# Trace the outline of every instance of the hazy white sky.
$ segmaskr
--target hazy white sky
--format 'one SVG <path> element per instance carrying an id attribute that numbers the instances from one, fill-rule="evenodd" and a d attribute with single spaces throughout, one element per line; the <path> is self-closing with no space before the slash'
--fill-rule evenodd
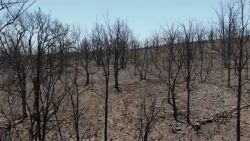
<path id="1" fill-rule="evenodd" d="M 170 25 L 175 23 L 186 22 L 190 19 L 199 22 L 207 23 L 215 19 L 216 15 L 215 11 L 218 7 L 220 2 L 225 2 L 231 0 L 38 0 L 32 7 L 32 9 L 37 9 L 39 6 L 43 12 L 51 14 L 52 17 L 55 18 L 64 23 L 78 25 L 84 29 L 90 29 L 96 21 L 103 22 L 107 14 L 111 21 L 117 18 L 125 20 L 136 35 L 142 38 L 148 37 L 150 35 L 155 31 L 159 29 L 163 26 Z"/>

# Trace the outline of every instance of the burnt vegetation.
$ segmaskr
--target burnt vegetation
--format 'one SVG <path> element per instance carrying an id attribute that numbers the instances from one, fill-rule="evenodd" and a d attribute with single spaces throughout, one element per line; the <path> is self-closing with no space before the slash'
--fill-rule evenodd
<path id="1" fill-rule="evenodd" d="M 0 140 L 30 140 L 35 141 L 58 140 L 74 140 L 78 141 L 87 140 L 136 140 L 140 141 L 161 140 L 235 140 L 240 141 L 241 139 L 250 140 L 249 131 L 250 131 L 249 114 L 250 101 L 249 70 L 249 49 L 250 45 L 249 10 L 244 0 L 236 0 L 225 5 L 221 5 L 216 12 L 218 18 L 209 27 L 191 20 L 186 24 L 177 24 L 165 27 L 160 31 L 143 41 L 136 38 L 126 22 L 120 19 L 113 22 L 96 23 L 94 27 L 87 32 L 82 32 L 80 28 L 64 24 L 54 19 L 40 10 L 30 12 L 26 11 L 35 2 L 28 0 L 0 0 L 0 12 L 2 12 L 0 22 Z M 229 130 L 230 136 L 224 131 Z"/>

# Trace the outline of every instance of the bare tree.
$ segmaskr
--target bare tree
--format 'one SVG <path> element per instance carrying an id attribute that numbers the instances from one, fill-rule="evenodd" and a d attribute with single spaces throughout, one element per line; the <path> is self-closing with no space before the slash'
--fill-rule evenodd
<path id="1" fill-rule="evenodd" d="M 183 31 L 184 41 L 183 39 L 184 53 L 184 61 L 185 59 L 184 68 L 184 77 L 186 82 L 187 96 L 187 123 L 190 124 L 190 104 L 191 86 L 191 81 L 193 81 L 192 75 L 193 70 L 193 66 L 195 54 L 195 49 L 193 44 L 195 35 L 194 31 L 193 22 L 191 21 L 190 20 L 188 26 L 182 25 Z"/>
<path id="2" fill-rule="evenodd" d="M 136 57 L 135 61 L 135 65 L 136 69 L 139 74 L 140 81 L 141 80 L 146 80 L 147 75 L 149 66 L 151 62 L 150 53 L 150 41 L 148 40 L 147 39 L 142 47 L 138 41 L 137 44 L 134 45 L 134 50 L 135 48 L 134 52 L 136 56 L 134 57 Z"/>
<path id="3" fill-rule="evenodd" d="M 145 96 L 140 104 L 139 109 L 138 118 L 137 116 L 136 126 L 138 133 L 137 132 L 138 137 L 138 141 L 148 141 L 151 133 L 155 126 L 159 118 L 159 114 L 160 110 L 159 109 L 156 105 L 156 96 L 154 95 L 147 95 L 147 97 Z"/>
<path id="4" fill-rule="evenodd" d="M 178 119 L 178 111 L 176 101 L 176 95 L 175 90 L 177 85 L 181 83 L 180 76 L 181 70 L 183 66 L 184 62 L 184 61 L 180 54 L 181 54 L 180 46 L 179 48 L 178 45 L 178 38 L 179 34 L 177 29 L 172 26 L 173 27 L 168 28 L 168 30 L 166 30 L 166 42 L 168 50 L 168 54 L 166 57 L 167 61 L 168 60 L 167 70 L 168 78 L 167 76 L 168 92 L 168 103 L 172 106 L 174 114 L 173 112 L 173 115 L 175 120 L 177 121 Z M 170 99 L 171 97 L 171 101 Z"/>
<path id="5" fill-rule="evenodd" d="M 113 57 L 113 66 L 115 82 L 115 87 L 117 91 L 120 91 L 119 86 L 118 80 L 119 78 L 119 73 L 120 69 L 125 68 L 126 64 L 126 56 L 128 48 L 129 36 L 130 32 L 127 25 L 124 21 L 117 20 L 114 25 L 112 31 L 113 36 L 112 43 L 112 50 L 111 50 Z"/>
<path id="6" fill-rule="evenodd" d="M 226 50 L 226 21 L 225 17 L 226 15 L 225 10 L 222 3 L 220 5 L 220 11 L 216 11 L 218 19 L 219 19 L 219 30 L 218 28 L 219 32 L 220 42 L 220 47 L 222 47 L 218 50 L 217 50 L 222 56 L 222 62 L 224 63 L 222 63 L 225 68 L 226 66 L 226 52 L 225 54 Z"/>
<path id="7" fill-rule="evenodd" d="M 22 0 L 1 0 L 0 3 L 0 10 L 1 18 L 0 22 L 1 40 L 1 50 L 3 55 L 8 57 L 7 58 L 12 61 L 8 61 L 9 65 L 15 70 L 16 74 L 16 78 L 18 81 L 18 85 L 20 94 L 22 101 L 22 110 L 23 118 L 27 118 L 26 101 L 26 82 L 27 58 L 24 53 L 27 53 L 27 49 L 24 42 L 23 38 L 25 34 L 26 30 L 23 26 L 19 17 L 36 1 Z M 3 65 L 7 65 L 8 64 L 3 64 Z M 9 28 L 7 27 L 12 26 Z"/>
<path id="8" fill-rule="evenodd" d="M 238 19 L 237 17 L 238 28 L 239 30 L 237 36 L 237 40 L 236 49 L 234 52 L 234 57 L 236 57 L 237 79 L 238 77 L 237 88 L 237 125 L 236 129 L 237 133 L 237 141 L 240 141 L 241 139 L 241 111 L 242 87 L 244 84 L 244 79 L 241 77 L 243 76 L 242 72 L 247 62 L 248 62 L 249 56 L 245 55 L 248 54 L 244 51 L 247 47 L 247 43 L 245 38 L 249 20 L 249 17 L 246 17 L 245 12 L 246 12 L 245 5 L 246 1 L 244 0 L 239 0 L 237 4 L 238 4 L 239 8 Z"/>
<path id="9" fill-rule="evenodd" d="M 152 47 L 150 49 L 150 56 L 152 64 L 157 68 L 159 67 L 158 64 L 159 66 L 160 57 L 161 51 L 160 53 L 162 45 L 161 42 L 160 37 L 158 33 L 155 33 L 152 38 L 151 40 L 153 41 L 151 41 Z"/>
<path id="10" fill-rule="evenodd" d="M 59 81 L 64 68 L 64 56 L 65 50 L 69 47 L 71 43 L 68 39 L 68 28 L 57 21 L 52 21 L 49 16 L 46 15 L 39 11 L 34 14 L 27 15 L 27 27 L 29 32 L 27 36 L 30 54 L 30 71 L 29 78 L 32 82 L 34 98 L 33 105 L 33 111 L 30 118 L 31 122 L 31 128 L 30 132 L 32 140 L 46 140 L 46 135 L 51 129 L 47 126 L 50 120 L 59 110 L 65 96 L 65 94 L 59 87 Z"/>
<path id="11" fill-rule="evenodd" d="M 90 78 L 89 65 L 91 61 L 92 57 L 92 46 L 89 40 L 85 37 L 84 38 L 81 42 L 80 45 L 79 44 L 81 50 L 82 56 L 81 58 L 84 58 L 82 59 L 81 60 L 81 67 L 82 65 L 85 71 L 86 76 L 86 80 L 85 85 L 88 85 L 90 81 Z"/>
<path id="12" fill-rule="evenodd" d="M 209 57 L 210 52 L 208 51 L 210 51 L 207 45 L 209 43 L 205 41 L 206 39 L 206 34 L 205 27 L 201 26 L 202 25 L 197 25 L 197 30 L 196 28 L 197 36 L 197 46 L 199 54 L 199 63 L 200 68 L 199 73 L 201 83 L 206 82 L 206 81 L 210 72 L 210 64 L 211 66 L 210 61 L 211 61 Z"/>
<path id="13" fill-rule="evenodd" d="M 65 85 L 67 93 L 69 93 L 72 107 L 72 115 L 74 123 L 72 124 L 74 125 L 73 127 L 75 131 L 75 137 L 77 141 L 80 141 L 83 135 L 81 135 L 80 123 L 81 121 L 80 119 L 82 114 L 85 110 L 84 109 L 80 107 L 80 95 L 82 95 L 87 89 L 88 88 L 82 90 L 82 88 L 79 81 L 80 80 L 79 69 L 81 59 L 80 52 L 81 51 L 76 50 L 76 54 L 73 59 L 74 59 L 74 61 L 73 72 L 70 72 L 66 79 L 69 79 L 66 83 Z"/>
<path id="14" fill-rule="evenodd" d="M 210 29 L 209 33 L 207 35 L 209 52 L 209 54 L 208 52 L 209 56 L 210 64 L 209 62 L 210 66 L 210 70 L 208 69 L 207 71 L 211 71 L 211 69 L 214 65 L 213 61 L 214 59 L 213 60 L 214 51 L 213 53 L 215 46 L 216 48 L 216 41 L 215 43 L 216 39 L 216 34 L 214 30 L 215 30 L 213 26 L 211 26 Z"/>
<path id="15" fill-rule="evenodd" d="M 131 60 L 131 64 L 133 65 L 134 71 L 134 75 L 138 74 L 137 73 L 137 60 L 139 56 L 138 52 L 139 53 L 138 49 L 139 50 L 140 45 L 139 41 L 134 38 L 132 39 L 130 45 L 131 43 L 131 48 L 130 52 L 131 56 L 130 54 Z"/>
<path id="16" fill-rule="evenodd" d="M 219 34 L 220 44 L 221 50 L 217 50 L 221 55 L 222 53 L 223 58 L 222 60 L 224 64 L 224 67 L 227 68 L 227 84 L 230 88 L 231 74 L 231 67 L 232 69 L 231 60 L 233 59 L 232 56 L 232 44 L 235 35 L 236 25 L 235 20 L 236 22 L 237 11 L 235 8 L 235 3 L 230 3 L 227 5 L 227 9 L 223 8 L 225 7 L 221 5 L 220 9 L 221 11 L 217 13 L 219 21 Z"/>
<path id="17" fill-rule="evenodd" d="M 27 92 L 26 88 L 27 80 L 27 70 L 29 61 L 27 56 L 28 50 L 26 42 L 24 41 L 24 37 L 27 31 L 22 25 L 20 20 L 20 22 L 13 24 L 10 26 L 6 28 L 4 32 L 2 32 L 2 38 L 0 39 L 1 45 L 1 52 L 3 56 L 6 56 L 9 61 L 4 61 L 6 62 L 1 65 L 6 65 L 11 66 L 11 68 L 15 73 L 16 78 L 17 80 L 17 84 L 22 102 L 22 110 L 23 118 L 27 118 L 26 102 L 26 98 Z"/>
<path id="18" fill-rule="evenodd" d="M 227 46 L 226 50 L 227 56 L 227 65 L 226 65 L 228 69 L 227 68 L 228 72 L 228 86 L 230 86 L 231 72 L 231 66 L 232 50 L 232 42 L 234 38 L 235 35 L 234 35 L 236 28 L 235 30 L 236 26 L 235 19 L 237 15 L 236 14 L 234 4 L 232 4 L 228 6 L 228 17 L 227 34 Z"/>
<path id="19" fill-rule="evenodd" d="M 103 25 L 99 25 L 92 31 L 93 33 L 91 34 L 95 36 L 92 36 L 92 43 L 94 46 L 94 48 L 96 48 L 95 45 L 97 45 L 99 49 L 100 64 L 101 64 L 103 70 L 105 81 L 105 104 L 104 113 L 105 111 L 104 120 L 104 140 L 107 141 L 108 139 L 108 116 L 109 90 L 110 69 L 111 55 L 111 49 L 112 45 L 111 42 L 113 37 L 112 36 L 112 32 L 110 28 L 109 24 L 107 24 L 107 29 L 102 26 Z"/>
<path id="20" fill-rule="evenodd" d="M 0 13 L 1 17 L 0 24 L 0 31 L 1 31 L 6 27 L 9 25 L 13 24 L 19 16 L 23 14 L 30 6 L 34 4 L 35 0 L 29 1 L 31 0 L 0 0 Z"/>

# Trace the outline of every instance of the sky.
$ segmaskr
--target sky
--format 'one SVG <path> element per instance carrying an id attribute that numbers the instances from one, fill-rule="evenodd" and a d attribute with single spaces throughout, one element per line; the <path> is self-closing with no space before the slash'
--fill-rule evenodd
<path id="1" fill-rule="evenodd" d="M 217 19 L 215 10 L 219 7 L 219 3 L 228 1 L 230 0 L 37 0 L 35 4 L 32 6 L 31 10 L 38 9 L 38 6 L 45 14 L 50 14 L 52 18 L 56 18 L 63 23 L 73 25 L 80 26 L 84 30 L 89 31 L 97 21 L 99 23 L 104 23 L 108 16 L 108 18 L 111 22 L 118 18 L 126 21 L 128 25 L 135 35 L 137 37 L 141 39 L 148 37 L 156 32 L 162 28 L 173 24 L 184 23 L 190 20 L 207 24 Z"/>

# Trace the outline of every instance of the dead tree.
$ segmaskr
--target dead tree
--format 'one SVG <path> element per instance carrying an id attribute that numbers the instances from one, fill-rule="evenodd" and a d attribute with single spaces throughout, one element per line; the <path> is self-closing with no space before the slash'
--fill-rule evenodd
<path id="1" fill-rule="evenodd" d="M 20 98 L 17 87 L 18 86 L 16 81 L 15 78 L 16 77 L 13 77 L 14 72 L 13 70 L 9 70 L 7 71 L 3 69 L 2 68 L 1 79 L 1 89 L 0 87 L 1 93 L 1 97 L 2 101 L 0 106 L 1 122 L 1 131 L 0 140 L 19 140 L 21 139 L 19 135 L 15 133 L 16 125 L 21 123 L 23 122 L 22 115 L 19 114 L 20 110 Z"/>
<path id="2" fill-rule="evenodd" d="M 2 53 L 4 56 L 8 56 L 9 60 L 11 60 L 8 65 L 12 66 L 12 69 L 14 69 L 16 73 L 16 78 L 17 76 L 19 90 L 22 101 L 22 110 L 23 118 L 27 118 L 26 101 L 26 79 L 27 58 L 24 53 L 27 53 L 27 49 L 24 43 L 23 38 L 25 34 L 26 30 L 23 26 L 22 26 L 20 17 L 34 2 L 35 1 L 23 0 L 1 0 L 0 3 L 0 12 L 1 16 L 0 25 L 0 31 L 2 31 L 1 36 L 2 36 L 1 41 L 1 49 Z M 7 27 L 12 26 L 9 28 Z"/>
<path id="3" fill-rule="evenodd" d="M 200 63 L 199 68 L 200 68 L 199 73 L 201 83 L 206 82 L 207 79 L 210 72 L 209 66 L 210 67 L 209 61 L 210 63 L 209 56 L 209 52 L 210 54 L 209 50 L 206 45 L 208 43 L 205 41 L 206 36 L 206 32 L 204 27 L 200 25 L 197 25 L 197 30 L 196 28 L 197 36 L 197 46 L 199 54 L 199 65 Z"/>
<path id="4" fill-rule="evenodd" d="M 231 3 L 227 5 L 227 9 L 225 9 L 221 4 L 220 11 L 221 12 L 217 12 L 217 14 L 219 21 L 219 37 L 221 50 L 218 50 L 216 51 L 220 53 L 218 54 L 222 54 L 222 60 L 224 64 L 224 67 L 227 68 L 227 84 L 230 88 L 231 74 L 231 70 L 232 66 L 231 62 L 232 58 L 232 42 L 234 38 L 235 31 L 236 26 L 235 19 L 237 15 L 235 8 L 235 4 L 233 3 Z"/>
<path id="5" fill-rule="evenodd" d="M 101 63 L 103 68 L 103 70 L 105 77 L 105 88 L 106 86 L 105 95 L 105 121 L 104 140 L 107 141 L 108 139 L 108 128 L 107 130 L 108 126 L 108 99 L 109 93 L 108 89 L 109 79 L 110 71 L 109 69 L 110 65 L 111 47 L 110 43 L 110 39 L 109 39 L 107 34 L 103 33 L 105 35 L 103 35 L 104 37 L 103 38 L 104 42 L 103 47 L 104 47 L 103 51 L 103 55 L 101 61 L 102 59 Z"/>
<path id="6" fill-rule="evenodd" d="M 191 21 L 190 20 L 188 26 L 182 25 L 183 31 L 183 42 L 184 52 L 183 54 L 185 62 L 184 65 L 184 78 L 186 83 L 187 97 L 187 123 L 190 124 L 190 103 L 191 87 L 191 83 L 193 80 L 192 76 L 194 69 L 193 71 L 194 66 L 193 68 L 195 53 L 195 49 L 193 44 L 194 42 L 195 33 L 193 27 L 193 22 Z"/>
<path id="7" fill-rule="evenodd" d="M 159 64 L 158 64 L 160 60 L 161 48 L 162 46 L 159 34 L 155 33 L 157 34 L 154 34 L 151 40 L 153 41 L 151 41 L 152 47 L 150 49 L 150 53 L 152 65 L 153 63 L 156 68 L 160 67 L 159 66 Z"/>
<path id="8" fill-rule="evenodd" d="M 237 14 L 235 10 L 234 4 L 229 4 L 228 7 L 228 18 L 227 23 L 228 21 L 226 32 L 227 33 L 226 40 L 226 62 L 228 78 L 228 86 L 230 86 L 231 73 L 231 69 L 232 65 L 231 66 L 232 54 L 232 50 L 233 52 L 232 47 L 234 37 L 235 38 L 234 36 L 236 28 L 236 23 L 235 23 Z"/>
<path id="9" fill-rule="evenodd" d="M 217 51 L 221 54 L 222 57 L 223 67 L 226 67 L 226 17 L 225 17 L 226 15 L 225 10 L 222 3 L 220 5 L 220 11 L 216 11 L 218 19 L 219 19 L 219 29 L 218 29 L 220 41 L 220 47 Z"/>
<path id="10" fill-rule="evenodd" d="M 51 25 L 51 37 L 48 38 L 48 41 L 47 48 L 44 48 L 44 52 L 46 52 L 46 54 L 42 63 L 43 68 L 41 80 L 42 83 L 41 88 L 41 93 L 40 102 L 41 100 L 42 126 L 41 128 L 42 132 L 42 141 L 46 140 L 46 135 L 50 132 L 52 127 L 49 124 L 51 119 L 56 117 L 54 116 L 59 113 L 60 109 L 62 108 L 62 104 L 65 98 L 66 94 L 62 90 L 60 87 L 60 80 L 62 76 L 64 70 L 65 62 L 65 51 L 70 47 L 71 43 L 68 36 L 69 31 L 67 26 L 65 26 L 60 23 L 56 21 L 52 21 Z"/>
<path id="11" fill-rule="evenodd" d="M 1 52 L 3 56 L 2 57 L 6 56 L 9 61 L 4 61 L 6 62 L 2 65 L 7 65 L 15 72 L 15 76 L 17 80 L 17 84 L 22 102 L 22 110 L 23 118 L 27 118 L 26 101 L 27 97 L 26 99 L 27 92 L 26 87 L 27 81 L 27 77 L 28 59 L 27 54 L 28 50 L 26 42 L 24 41 L 24 37 L 26 33 L 26 29 L 22 26 L 21 21 L 18 22 L 9 26 L 5 28 L 1 39 L 0 38 L 1 46 Z"/>
<path id="12" fill-rule="evenodd" d="M 80 128 L 80 127 L 82 112 L 84 112 L 84 109 L 80 107 L 80 95 L 82 95 L 87 89 L 88 88 L 81 90 L 82 88 L 80 81 L 80 76 L 79 74 L 81 73 L 79 69 L 79 67 L 81 63 L 81 50 L 76 49 L 75 52 L 76 53 L 72 59 L 73 59 L 73 72 L 69 72 L 69 74 L 66 79 L 68 79 L 69 80 L 65 80 L 65 89 L 66 93 L 68 93 L 70 97 L 70 100 L 72 108 L 73 126 L 73 127 L 75 134 L 76 141 L 78 141 L 82 140 L 83 135 L 80 133 L 82 133 L 81 130 L 84 130 Z"/>
<path id="13" fill-rule="evenodd" d="M 127 25 L 124 21 L 118 20 L 114 23 L 114 25 L 112 29 L 111 28 L 112 32 L 112 51 L 111 49 L 113 60 L 112 58 L 113 64 L 114 75 L 115 81 L 115 87 L 118 92 L 120 91 L 119 86 L 119 72 L 121 69 L 126 67 L 126 57 L 128 48 L 129 36 L 130 32 Z"/>
<path id="14" fill-rule="evenodd" d="M 178 111 L 176 101 L 176 95 L 175 90 L 177 85 L 181 83 L 180 77 L 182 66 L 183 68 L 184 61 L 181 56 L 181 52 L 180 47 L 178 47 L 179 42 L 178 41 L 179 35 L 177 28 L 175 28 L 172 26 L 166 30 L 166 39 L 167 51 L 166 60 L 168 60 L 167 69 L 167 71 L 166 69 L 168 75 L 167 79 L 168 91 L 168 103 L 172 106 L 173 110 L 173 115 L 175 120 L 177 121 L 178 119 Z"/>
<path id="15" fill-rule="evenodd" d="M 135 65 L 136 69 L 139 74 L 140 80 L 146 80 L 147 75 L 149 66 L 151 61 L 150 56 L 150 44 L 148 40 L 146 42 L 145 40 L 144 46 L 141 46 L 138 41 L 138 44 L 135 44 L 135 48 L 134 52 L 136 56 Z"/>
<path id="16" fill-rule="evenodd" d="M 33 90 L 33 104 L 32 106 L 33 110 L 30 119 L 31 127 L 30 132 L 31 140 L 46 140 L 46 135 L 49 131 L 48 124 L 50 120 L 59 110 L 65 96 L 61 90 L 58 84 L 62 73 L 64 68 L 63 65 L 65 61 L 63 56 L 65 51 L 70 45 L 67 35 L 68 35 L 68 28 L 64 26 L 60 23 L 56 21 L 52 21 L 49 16 L 44 14 L 40 10 L 33 14 L 27 14 L 27 27 L 29 32 L 27 35 L 28 42 L 30 54 L 30 71 L 29 78 L 32 82 Z"/>
<path id="17" fill-rule="evenodd" d="M 103 28 L 102 30 L 102 26 L 101 26 L 97 24 L 96 24 L 94 29 L 92 30 L 91 37 L 91 43 L 93 47 L 93 51 L 94 59 L 97 65 L 97 66 L 101 66 L 101 60 L 102 58 L 101 59 L 102 53 L 102 49 L 101 44 L 102 46 L 101 41 L 102 43 L 101 39 L 101 35 Z"/>
<path id="18" fill-rule="evenodd" d="M 81 54 L 82 54 L 81 59 L 82 57 L 81 62 L 81 67 L 82 65 L 85 71 L 86 76 L 86 80 L 85 85 L 88 85 L 90 80 L 89 64 L 90 64 L 92 57 L 92 52 L 91 48 L 92 46 L 89 40 L 85 37 L 81 42 L 79 46 L 80 46 Z"/>
<path id="19" fill-rule="evenodd" d="M 99 49 L 98 52 L 100 59 L 100 63 L 102 67 L 105 80 L 105 95 L 104 118 L 104 141 L 107 141 L 108 139 L 108 116 L 109 90 L 110 69 L 111 55 L 111 49 L 112 45 L 111 42 L 113 37 L 112 36 L 112 32 L 109 25 L 107 25 L 107 28 L 105 28 L 101 25 L 97 25 L 99 26 L 93 30 L 92 37 L 92 43 L 96 49 L 95 45 L 97 45 Z"/>
<path id="20" fill-rule="evenodd" d="M 147 97 L 145 96 L 139 106 L 139 113 L 136 119 L 137 120 L 135 126 L 136 126 L 136 130 L 138 131 L 137 135 L 138 137 L 138 141 L 148 141 L 151 133 L 155 126 L 159 118 L 159 114 L 160 110 L 159 109 L 156 105 L 156 96 L 154 95 L 147 95 Z"/>
<path id="21" fill-rule="evenodd" d="M 211 68 L 214 66 L 213 59 L 214 61 L 213 56 L 214 52 L 213 51 L 216 46 L 215 40 L 216 36 L 216 34 L 214 30 L 214 27 L 211 26 L 211 28 L 208 34 L 207 35 L 209 52 L 209 54 L 208 52 L 209 56 L 210 64 L 209 62 L 210 66 L 210 70 L 208 68 L 208 71 L 212 71 L 211 70 Z"/>
<path id="22" fill-rule="evenodd" d="M 34 92 L 34 96 L 33 111 L 31 119 L 31 130 L 30 132 L 32 141 L 33 140 L 42 140 L 41 129 L 41 117 L 40 106 L 41 88 L 41 77 L 42 63 L 42 59 L 44 54 L 42 49 L 45 48 L 42 46 L 46 40 L 43 39 L 46 35 L 43 30 L 39 30 L 38 28 L 38 32 L 44 33 L 45 35 L 39 34 L 37 35 L 39 40 L 38 41 L 36 49 L 37 49 L 37 54 L 35 55 L 34 62 L 34 67 L 33 72 L 34 74 L 32 79 L 33 81 Z M 31 21 L 34 22 L 42 27 L 48 22 L 46 21 L 42 22 L 42 16 L 40 13 L 34 16 L 34 20 L 38 20 L 36 21 Z M 34 48 L 33 47 L 32 39 L 33 39 L 35 35 L 31 35 L 29 40 L 30 42 L 30 49 Z M 36 30 L 36 26 L 34 25 L 31 30 L 32 33 L 30 34 L 34 34 L 34 30 Z"/>
<path id="23" fill-rule="evenodd" d="M 0 31 L 1 31 L 8 26 L 14 23 L 17 19 L 21 15 L 31 6 L 34 4 L 35 0 L 4 0 L 0 0 L 0 20 Z"/>
<path id="24" fill-rule="evenodd" d="M 247 52 L 247 42 L 246 44 L 247 39 L 245 38 L 248 38 L 246 33 L 248 25 L 248 19 L 249 19 L 246 14 L 245 3 L 247 2 L 244 0 L 238 0 L 240 1 L 236 1 L 236 3 L 229 4 L 228 9 L 228 23 L 227 38 L 228 38 L 227 42 L 228 50 L 227 52 L 229 57 L 228 61 L 228 65 L 232 64 L 231 63 L 230 61 L 231 59 L 229 58 L 232 58 L 235 64 L 235 69 L 237 77 L 237 125 L 236 129 L 237 133 L 237 141 L 240 141 L 241 137 L 241 129 L 240 125 L 241 121 L 241 108 L 242 88 L 243 84 L 244 86 L 244 81 L 242 72 L 244 68 L 248 62 L 249 56 Z M 229 66 L 228 73 L 228 85 L 230 85 L 230 68 Z M 224 13 L 224 12 L 219 13 L 222 15 Z M 221 21 L 221 18 L 219 18 L 219 21 Z"/>
<path id="25" fill-rule="evenodd" d="M 246 41 L 247 41 L 246 37 L 246 33 L 248 25 L 249 15 L 246 18 L 245 11 L 246 13 L 245 5 L 246 1 L 244 0 L 239 0 L 237 4 L 238 4 L 239 8 L 236 20 L 238 21 L 236 21 L 238 24 L 238 31 L 236 37 L 236 49 L 234 52 L 234 57 L 236 58 L 237 78 L 237 124 L 236 128 L 237 134 L 237 141 L 240 141 L 241 137 L 241 124 L 240 126 L 241 120 L 241 112 L 242 86 L 244 85 L 244 81 L 242 72 L 247 62 L 248 62 L 249 56 L 247 56 L 245 50 L 248 46 Z"/>
<path id="26" fill-rule="evenodd" d="M 137 60 L 139 56 L 139 50 L 140 44 L 137 40 L 133 38 L 133 40 L 132 38 L 130 45 L 131 43 L 131 52 L 130 50 L 131 54 L 131 59 L 132 57 L 131 61 L 132 66 L 133 64 L 134 71 L 134 75 L 137 75 Z"/>
<path id="27" fill-rule="evenodd" d="M 183 68 L 184 62 L 183 55 L 182 57 L 183 51 L 182 46 L 180 46 L 181 44 L 180 40 L 181 42 L 180 32 L 178 31 L 178 27 L 172 26 L 171 26 L 166 29 L 164 29 L 163 36 L 161 37 L 163 40 L 163 45 L 153 46 L 153 49 L 156 49 L 156 51 L 151 51 L 151 57 L 156 55 L 158 59 L 157 63 L 156 61 L 152 61 L 153 65 L 154 63 L 154 69 L 149 72 L 158 78 L 158 79 L 166 85 L 168 89 L 167 94 L 167 100 L 170 105 L 172 108 L 173 112 L 173 116 L 176 121 L 178 121 L 178 110 L 176 100 L 177 100 L 176 93 L 176 87 L 180 84 L 184 82 L 181 78 L 181 73 Z M 157 43 L 161 43 L 160 38 L 154 38 L 154 42 Z"/>

